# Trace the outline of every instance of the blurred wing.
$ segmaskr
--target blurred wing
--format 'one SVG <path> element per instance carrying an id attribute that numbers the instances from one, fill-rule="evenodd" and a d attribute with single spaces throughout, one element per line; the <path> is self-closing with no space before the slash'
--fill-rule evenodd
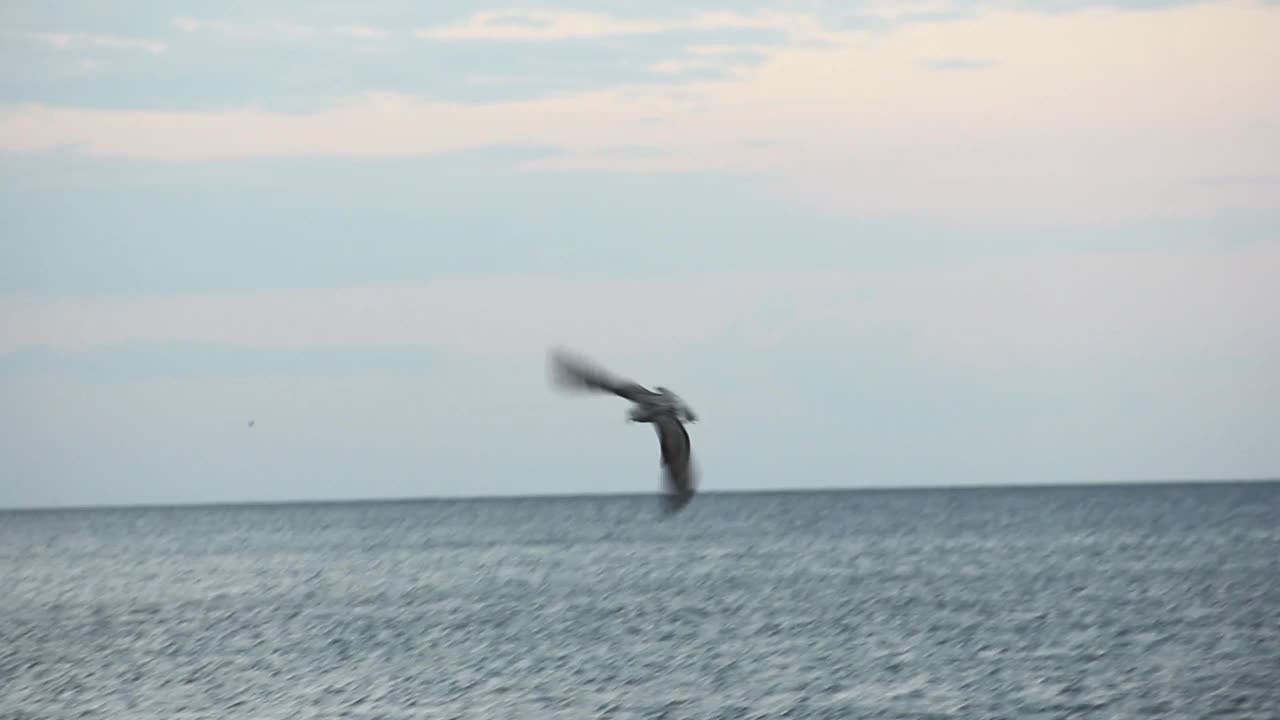
<path id="1" fill-rule="evenodd" d="M 657 394 L 632 381 L 618 378 L 582 359 L 561 350 L 553 350 L 551 357 L 553 380 L 560 387 L 612 393 L 634 402 L 639 402 L 647 398 L 657 397 Z"/>
<path id="2" fill-rule="evenodd" d="M 666 489 L 668 495 L 665 506 L 668 513 L 673 513 L 683 508 L 693 497 L 695 490 L 695 476 L 691 459 L 691 443 L 686 429 L 673 415 L 663 414 L 658 417 L 654 423 L 660 444 Z"/>

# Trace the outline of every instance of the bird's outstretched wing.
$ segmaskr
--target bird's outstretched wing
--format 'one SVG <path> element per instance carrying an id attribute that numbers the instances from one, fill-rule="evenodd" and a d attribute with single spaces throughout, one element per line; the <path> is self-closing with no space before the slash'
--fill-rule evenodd
<path id="1" fill-rule="evenodd" d="M 696 478 L 691 456 L 691 442 L 686 429 L 674 415 L 662 414 L 654 422 L 661 450 L 664 482 L 666 493 L 664 500 L 664 512 L 669 515 L 679 511 L 690 502 L 695 492 Z"/>
<path id="2" fill-rule="evenodd" d="M 552 377 L 555 384 L 563 388 L 578 389 L 611 393 L 634 402 L 640 402 L 645 399 L 657 397 L 657 394 L 632 381 L 616 377 L 580 357 L 573 355 L 562 349 L 552 349 L 551 354 Z"/>

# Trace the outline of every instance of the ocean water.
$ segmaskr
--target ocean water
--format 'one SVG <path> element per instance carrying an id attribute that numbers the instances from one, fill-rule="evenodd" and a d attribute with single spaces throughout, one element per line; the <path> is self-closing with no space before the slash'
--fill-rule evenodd
<path id="1" fill-rule="evenodd" d="M 657 497 L 568 498 L 0 513 L 0 719 L 314 718 L 1280 718 L 1280 484 L 701 495 L 677 518 L 659 522 Z"/>

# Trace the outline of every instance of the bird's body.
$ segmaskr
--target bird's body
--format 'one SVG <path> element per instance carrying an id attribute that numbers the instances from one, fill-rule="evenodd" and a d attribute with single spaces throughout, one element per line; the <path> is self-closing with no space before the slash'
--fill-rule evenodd
<path id="1" fill-rule="evenodd" d="M 667 389 L 659 386 L 650 390 L 634 382 L 617 378 L 579 358 L 558 350 L 552 353 L 552 365 L 555 382 L 561 387 L 614 394 L 633 402 L 628 414 L 629 421 L 653 424 L 658 437 L 666 492 L 664 507 L 667 514 L 677 512 L 688 504 L 694 495 L 696 482 L 691 455 L 691 443 L 684 422 L 696 422 L 697 417 L 682 399 Z"/>

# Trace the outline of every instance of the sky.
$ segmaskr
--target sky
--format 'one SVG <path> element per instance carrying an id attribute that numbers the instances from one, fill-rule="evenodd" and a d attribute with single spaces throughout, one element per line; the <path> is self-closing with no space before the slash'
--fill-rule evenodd
<path id="1" fill-rule="evenodd" d="M 844 2 L 530 0 L 526 2 L 115 2 L 6 0 L 0 16 L 0 254 L 0 507 L 657 491 L 659 450 L 651 428 L 627 423 L 622 399 L 560 394 L 549 385 L 547 350 L 564 345 L 627 377 L 676 390 L 700 416 L 690 429 L 703 490 L 1207 480 L 1280 476 L 1280 99 L 1280 2 L 1131 0 Z"/>

